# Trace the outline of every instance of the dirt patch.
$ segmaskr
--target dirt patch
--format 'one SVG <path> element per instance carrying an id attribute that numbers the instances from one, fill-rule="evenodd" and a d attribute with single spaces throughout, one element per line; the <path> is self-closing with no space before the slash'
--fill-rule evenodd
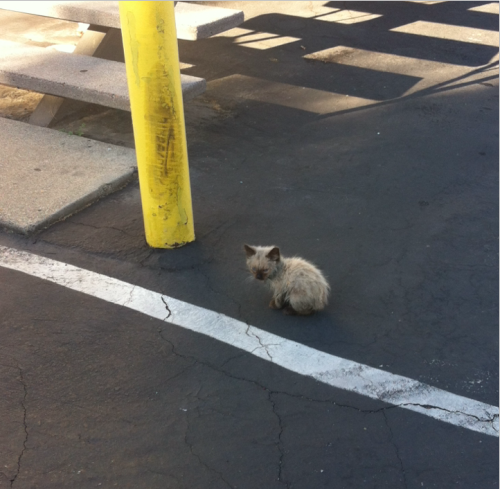
<path id="1" fill-rule="evenodd" d="M 43 96 L 43 95 L 36 92 L 18 89 L 2 85 L 0 85 L 0 117 L 23 121 L 27 121 Z"/>

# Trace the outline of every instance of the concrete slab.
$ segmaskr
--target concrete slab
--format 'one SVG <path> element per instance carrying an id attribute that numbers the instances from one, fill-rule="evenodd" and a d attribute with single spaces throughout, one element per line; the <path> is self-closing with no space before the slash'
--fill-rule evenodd
<path id="1" fill-rule="evenodd" d="M 0 146 L 3 150 L 0 154 L 0 226 L 25 234 L 41 229 L 80 210 L 96 200 L 118 189 L 134 178 L 136 167 L 135 150 L 107 144 L 68 134 L 7 119 L 0 119 Z"/>
<path id="2" fill-rule="evenodd" d="M 115 28 L 120 28 L 120 21 L 117 1 L 69 1 L 27 1 L 23 2 L 13 1 L 0 1 L 0 9 L 26 13 Z M 240 25 L 244 20 L 243 11 L 231 9 L 198 5 L 182 2 L 176 4 L 175 13 L 178 39 L 189 40 L 196 40 L 212 36 Z"/>
<path id="3" fill-rule="evenodd" d="M 52 95 L 73 99 L 128 111 L 130 111 L 130 105 L 125 68 L 126 64 L 87 56 L 71 54 L 10 41 L 0 40 L 0 83 Z M 204 92 L 206 88 L 206 83 L 204 79 L 187 75 L 181 74 L 181 79 L 184 101 Z"/>
<path id="4" fill-rule="evenodd" d="M 82 56 L 1 40 L 0 45 L 0 83 L 7 85 L 47 94 L 60 96 L 125 110 L 130 110 L 124 64 L 99 59 L 86 56 Z"/>
<path id="5" fill-rule="evenodd" d="M 189 40 L 196 40 L 210 37 L 236 27 L 244 22 L 244 14 L 242 10 L 238 10 L 200 5 L 183 2 L 178 2 L 175 8 L 175 14 L 177 33 L 178 39 Z"/>

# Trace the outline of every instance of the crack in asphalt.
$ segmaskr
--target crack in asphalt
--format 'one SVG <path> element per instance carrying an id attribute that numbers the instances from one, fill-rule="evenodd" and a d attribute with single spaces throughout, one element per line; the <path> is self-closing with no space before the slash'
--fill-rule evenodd
<path id="1" fill-rule="evenodd" d="M 282 469 L 283 467 L 283 460 L 285 452 L 283 447 L 282 436 L 284 429 L 281 417 L 277 410 L 275 401 L 272 398 L 273 394 L 284 394 L 281 392 L 271 390 L 259 383 L 232 375 L 222 369 L 208 363 L 200 361 L 192 356 L 179 353 L 175 348 L 174 343 L 163 336 L 161 328 L 158 333 L 162 340 L 169 344 L 171 348 L 171 352 L 176 356 L 185 360 L 189 360 L 193 362 L 174 377 L 182 375 L 186 371 L 195 365 L 200 364 L 222 374 L 234 379 L 251 383 L 260 387 L 268 393 L 267 399 L 271 404 L 273 413 L 278 421 L 279 429 L 277 447 L 279 452 L 278 471 L 278 475 L 277 480 L 284 484 L 287 489 L 291 487 L 289 482 L 283 479 Z M 222 481 L 232 488 L 228 481 L 224 479 L 223 475 L 219 472 L 207 465 L 198 454 L 194 452 L 193 445 L 189 444 L 186 433 L 185 438 L 185 443 L 189 448 L 192 455 L 196 457 L 203 466 L 220 477 Z M 233 359 L 244 356 L 244 353 L 229 358 L 222 365 Z M 262 345 L 264 349 L 266 345 Z"/>
<path id="2" fill-rule="evenodd" d="M 255 331 L 250 331 L 250 328 L 254 329 L 247 321 L 243 321 L 247 324 L 247 328 L 245 334 L 249 337 L 256 338 L 260 345 L 260 346 L 255 348 L 248 353 L 254 354 L 254 352 L 260 349 L 264 349 L 271 363 L 274 363 L 273 357 L 267 348 L 274 346 L 279 346 L 287 340 L 284 339 L 277 343 L 264 343 L 261 337 L 254 332 Z M 226 361 L 223 365 L 227 363 Z"/>
<path id="3" fill-rule="evenodd" d="M 394 435 L 391 427 L 388 421 L 388 419 L 385 411 L 382 411 L 382 412 L 385 422 L 390 434 L 390 440 L 395 450 L 395 453 L 400 465 L 401 471 L 403 478 L 403 482 L 405 489 L 408 489 L 408 484 L 406 476 L 406 473 L 403 462 L 400 455 L 398 446 L 395 442 L 394 439 Z"/>
<path id="4" fill-rule="evenodd" d="M 459 414 L 473 418 L 480 422 L 485 423 L 491 423 L 496 432 L 497 430 L 494 424 L 495 420 L 500 416 L 498 414 L 494 414 L 491 418 L 481 418 L 473 414 L 467 413 L 460 411 L 455 410 L 455 411 L 450 410 L 442 407 L 426 404 L 412 403 L 401 403 L 394 407 L 413 406 L 417 406 L 421 407 L 425 409 L 436 409 L 444 411 L 450 413 L 455 414 Z"/>
<path id="5" fill-rule="evenodd" d="M 227 364 L 233 360 L 240 358 L 248 354 L 247 352 L 242 352 L 242 353 L 232 356 L 227 359 L 221 364 L 221 368 L 225 366 Z"/>
<path id="6" fill-rule="evenodd" d="M 136 287 L 134 284 L 132 288 L 130 291 L 129 297 L 125 303 L 122 305 L 126 306 L 128 304 L 132 301 L 132 297 L 135 289 Z"/>
<path id="7" fill-rule="evenodd" d="M 172 315 L 172 313 L 167 303 L 164 295 L 162 295 L 161 298 L 162 301 L 165 306 L 166 310 L 168 311 L 168 315 L 162 320 L 165 321 Z"/>
<path id="8" fill-rule="evenodd" d="M 156 249 L 150 249 L 149 251 L 148 249 L 147 255 L 142 259 L 138 261 L 139 265 L 144 268 L 146 268 L 146 265 L 143 263 L 147 260 L 155 253 Z M 150 268 L 149 266 L 148 268 Z"/>
<path id="9" fill-rule="evenodd" d="M 188 438 L 188 434 L 190 427 L 189 418 L 189 414 L 186 419 L 187 419 L 187 423 L 186 430 L 184 437 L 184 441 L 190 452 L 192 456 L 194 456 L 202 466 L 206 468 L 210 473 L 217 475 L 219 479 L 225 483 L 230 489 L 235 489 L 224 477 L 222 473 L 209 466 L 194 449 L 193 444 L 189 443 Z M 200 416 L 199 410 L 197 415 Z"/>
<path id="10" fill-rule="evenodd" d="M 261 346 L 256 348 L 250 352 L 253 354 L 256 350 L 260 348 L 264 349 L 271 362 L 273 362 L 273 359 L 267 348 L 269 345 L 264 344 L 261 339 L 258 335 L 252 332 L 250 332 L 251 325 L 247 323 L 247 328 L 245 332 L 246 335 L 250 337 L 256 338 Z"/>
<path id="11" fill-rule="evenodd" d="M 278 475 L 277 479 L 280 483 L 284 484 L 287 489 L 291 487 L 289 482 L 283 478 L 283 463 L 285 452 L 282 440 L 282 436 L 284 431 L 283 423 L 281 417 L 276 408 L 276 403 L 272 398 L 273 392 L 268 390 L 268 400 L 271 404 L 273 413 L 278 421 L 279 429 L 277 447 L 280 454 L 278 464 Z"/>
<path id="12" fill-rule="evenodd" d="M 98 226 L 79 222 L 73 221 L 67 221 L 71 224 L 81 226 L 88 227 L 99 230 L 106 229 L 110 229 L 116 231 L 117 231 L 126 235 L 133 238 L 143 238 L 143 235 L 135 235 L 128 232 L 122 229 L 110 226 Z"/>
<path id="13" fill-rule="evenodd" d="M 241 303 L 236 300 L 231 296 L 224 292 L 215 289 L 212 285 L 209 277 L 201 268 L 201 263 L 200 265 L 196 267 L 198 272 L 205 278 L 207 287 L 214 293 L 218 295 L 221 295 L 225 297 L 235 304 L 236 304 L 237 308 L 237 317 L 241 317 Z"/>
<path id="14" fill-rule="evenodd" d="M 221 368 L 229 361 L 239 357 L 244 356 L 244 354 L 240 354 L 229 358 L 219 367 L 206 362 L 201 361 L 190 355 L 185 355 L 176 351 L 175 346 L 173 342 L 164 337 L 161 330 L 159 330 L 160 337 L 170 345 L 172 353 L 176 356 L 185 360 L 190 360 L 194 362 L 191 366 L 195 364 L 200 364 L 223 375 L 233 379 L 250 383 L 255 385 L 267 392 L 267 399 L 271 404 L 273 413 L 278 421 L 279 431 L 276 444 L 279 453 L 278 468 L 278 475 L 277 480 L 284 485 L 287 489 L 291 489 L 291 483 L 287 481 L 283 478 L 283 463 L 285 452 L 283 445 L 282 437 L 284 430 L 283 421 L 277 409 L 276 404 L 272 397 L 280 394 L 312 401 L 318 401 L 314 399 L 309 399 L 304 396 L 295 395 L 284 392 L 272 390 L 260 383 L 256 381 L 234 375 Z M 201 464 L 221 477 L 222 480 L 231 487 L 222 476 L 222 474 L 212 469 L 202 461 L 198 454 L 193 451 L 193 447 L 185 440 L 190 449 L 191 453 L 198 459 Z M 363 411 L 352 406 L 343 406 L 330 400 L 330 403 L 342 407 L 347 407 L 362 412 Z M 262 345 L 264 349 L 267 346 Z"/>
<path id="15" fill-rule="evenodd" d="M 244 356 L 244 353 L 233 356 L 228 359 L 218 367 L 209 363 L 201 361 L 190 355 L 184 355 L 176 351 L 173 343 L 168 340 L 160 333 L 161 338 L 171 345 L 172 351 L 175 355 L 185 359 L 189 359 L 218 372 L 233 379 L 251 383 L 272 394 L 280 394 L 313 402 L 329 404 L 339 407 L 351 409 L 366 414 L 377 414 L 388 410 L 395 409 L 407 406 L 418 406 L 427 409 L 436 409 L 451 413 L 459 414 L 473 418 L 480 422 L 492 424 L 496 421 L 499 415 L 495 414 L 490 418 L 480 418 L 477 416 L 466 412 L 458 411 L 452 411 L 441 407 L 428 404 L 408 403 L 391 404 L 377 409 L 362 409 L 358 407 L 347 404 L 343 404 L 332 400 L 315 399 L 302 395 L 289 393 L 289 392 L 273 390 L 269 388 L 257 381 L 234 375 L 222 368 L 225 365 L 231 360 Z M 263 347 L 270 356 L 266 348 L 272 345 L 266 345 L 261 343 Z M 378 402 L 386 402 L 380 398 Z"/>
<path id="16" fill-rule="evenodd" d="M 222 228 L 227 224 L 229 224 L 222 231 L 222 233 L 216 238 L 216 242 L 215 245 L 219 244 L 220 241 L 229 228 L 233 226 L 237 221 L 232 218 L 229 218 L 217 226 L 213 228 L 204 234 L 198 237 L 199 240 L 206 238 L 206 237 Z"/>
<path id="17" fill-rule="evenodd" d="M 494 415 L 490 422 L 492 424 L 492 428 L 497 432 L 499 431 L 496 425 L 495 426 L 495 422 L 497 419 L 498 421 L 499 415 Z"/>
<path id="18" fill-rule="evenodd" d="M 25 435 L 23 442 L 23 447 L 17 461 L 17 470 L 15 474 L 11 480 L 10 478 L 10 487 L 12 488 L 21 470 L 21 461 L 26 450 L 26 445 L 29 437 L 26 418 L 27 418 L 27 414 L 26 401 L 28 390 L 27 392 L 27 387 L 21 367 L 17 367 L 19 371 L 20 382 L 23 386 L 24 394 L 21 403 L 23 410 L 23 424 Z"/>
<path id="19" fill-rule="evenodd" d="M 180 486 L 180 482 L 178 478 L 174 476 L 169 472 L 164 472 L 156 470 L 149 468 L 146 467 L 145 470 L 149 473 L 153 474 L 154 475 L 159 475 L 166 478 L 170 478 L 174 480 L 177 485 Z"/>
<path id="20" fill-rule="evenodd" d="M 224 482 L 229 488 L 234 489 L 234 485 L 233 487 L 223 476 L 222 473 L 209 466 L 206 462 L 204 462 L 200 456 L 193 450 L 193 446 L 188 443 L 186 437 L 185 438 L 185 442 L 189 449 L 192 456 L 193 455 L 198 461 L 198 462 L 210 472 L 216 474 L 220 480 Z"/>

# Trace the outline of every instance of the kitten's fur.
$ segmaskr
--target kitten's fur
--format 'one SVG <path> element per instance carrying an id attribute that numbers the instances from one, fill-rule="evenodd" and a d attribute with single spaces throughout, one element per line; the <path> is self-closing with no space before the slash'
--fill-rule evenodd
<path id="1" fill-rule="evenodd" d="M 256 279 L 264 281 L 269 285 L 273 293 L 273 297 L 268 307 L 275 309 L 283 309 L 283 314 L 309 315 L 324 308 L 327 304 L 330 287 L 322 273 L 310 262 L 298 257 L 288 258 L 281 256 L 279 248 L 274 246 L 265 247 L 244 245 L 247 258 L 246 262 L 250 271 Z"/>

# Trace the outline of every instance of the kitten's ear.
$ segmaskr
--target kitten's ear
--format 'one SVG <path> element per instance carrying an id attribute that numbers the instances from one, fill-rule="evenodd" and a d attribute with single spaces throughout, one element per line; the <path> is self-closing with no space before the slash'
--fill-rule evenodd
<path id="1" fill-rule="evenodd" d="M 266 255 L 270 260 L 278 262 L 280 259 L 280 251 L 278 247 L 275 247 Z"/>
<path id="2" fill-rule="evenodd" d="M 247 258 L 248 258 L 256 254 L 256 250 L 252 247 L 248 245 L 245 244 L 244 247 L 246 254 Z"/>

